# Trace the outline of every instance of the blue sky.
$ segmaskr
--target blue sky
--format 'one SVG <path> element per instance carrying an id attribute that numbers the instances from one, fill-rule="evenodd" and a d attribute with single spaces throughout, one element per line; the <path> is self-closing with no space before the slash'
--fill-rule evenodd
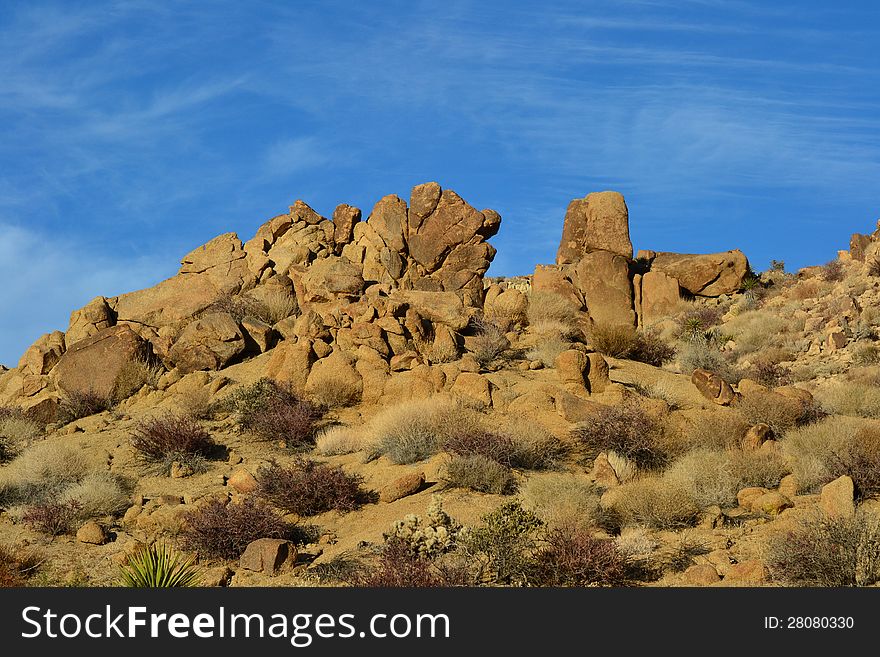
<path id="1" fill-rule="evenodd" d="M 880 4 L 872 2 L 657 0 L 554 2 L 165 2 L 158 0 L 77 3 L 1 0 L 0 16 L 0 362 L 13 366 L 26 347 L 44 331 L 66 328 L 69 313 L 98 294 L 111 295 L 147 286 L 175 273 L 180 256 L 219 233 L 235 230 L 246 240 L 261 223 L 301 197 L 327 217 L 341 201 L 368 209 L 385 193 L 407 196 L 412 185 L 434 179 L 480 208 L 493 207 L 504 216 L 493 275 L 528 274 L 538 262 L 553 262 L 567 201 L 596 190 L 617 189 L 627 197 L 635 248 L 703 252 L 741 247 L 759 270 L 778 257 L 791 268 L 829 261 L 855 231 L 870 232 L 880 212 Z"/>

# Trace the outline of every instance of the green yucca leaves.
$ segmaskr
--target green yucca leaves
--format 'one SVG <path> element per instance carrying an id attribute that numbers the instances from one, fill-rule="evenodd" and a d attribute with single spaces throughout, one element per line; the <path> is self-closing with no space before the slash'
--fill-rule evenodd
<path id="1" fill-rule="evenodd" d="M 194 565 L 192 559 L 185 559 L 166 545 L 153 544 L 140 549 L 128 558 L 127 563 L 120 568 L 121 572 L 120 581 L 123 586 L 139 588 L 157 588 L 190 587 L 198 586 L 199 580 L 199 571 Z"/>

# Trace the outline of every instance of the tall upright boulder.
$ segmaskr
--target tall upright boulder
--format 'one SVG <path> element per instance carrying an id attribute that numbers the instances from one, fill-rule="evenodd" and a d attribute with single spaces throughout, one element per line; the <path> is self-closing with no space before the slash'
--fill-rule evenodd
<path id="1" fill-rule="evenodd" d="M 629 234 L 628 211 L 624 198 L 620 193 L 612 191 L 590 193 L 582 199 L 571 200 L 566 213 L 561 242 L 557 252 L 556 265 L 577 263 L 584 255 L 593 251 L 605 251 L 632 259 L 633 249 Z"/>

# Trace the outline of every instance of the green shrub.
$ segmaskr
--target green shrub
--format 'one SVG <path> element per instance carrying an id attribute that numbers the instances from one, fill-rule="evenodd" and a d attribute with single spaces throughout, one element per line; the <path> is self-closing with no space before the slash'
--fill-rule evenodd
<path id="1" fill-rule="evenodd" d="M 143 547 L 127 558 L 125 565 L 120 567 L 120 582 L 122 586 L 138 588 L 177 588 L 194 587 L 199 585 L 200 574 L 192 559 L 185 559 L 175 552 L 169 546 L 153 544 Z"/>
<path id="2" fill-rule="evenodd" d="M 483 516 L 481 524 L 466 535 L 462 541 L 464 547 L 474 558 L 481 571 L 481 579 L 500 584 L 524 585 L 529 581 L 533 567 L 532 554 L 536 546 L 536 536 L 543 523 L 535 514 L 524 509 L 518 501 L 511 501 L 502 505 L 494 511 Z"/>
<path id="3" fill-rule="evenodd" d="M 833 587 L 869 586 L 880 581 L 880 521 L 874 516 L 860 511 L 852 518 L 828 518 L 820 516 L 802 521 L 796 528 L 787 533 L 774 535 L 768 546 L 768 567 L 774 579 L 791 586 Z"/>
<path id="4" fill-rule="evenodd" d="M 410 514 L 399 520 L 394 522 L 390 529 L 383 534 L 386 542 L 401 541 L 413 555 L 428 558 L 433 558 L 457 549 L 460 538 L 466 533 L 461 524 L 449 516 L 442 508 L 442 497 L 438 494 L 433 494 L 425 516 Z"/>

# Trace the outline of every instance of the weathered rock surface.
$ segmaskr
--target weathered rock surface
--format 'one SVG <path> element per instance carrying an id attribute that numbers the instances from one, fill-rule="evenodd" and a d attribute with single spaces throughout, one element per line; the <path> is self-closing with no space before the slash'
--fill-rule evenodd
<path id="1" fill-rule="evenodd" d="M 92 394 L 106 399 L 111 397 L 114 392 L 120 372 L 129 363 L 137 359 L 148 359 L 150 352 L 149 344 L 127 326 L 113 326 L 99 331 L 92 336 L 76 343 L 66 351 L 54 369 L 57 387 L 69 394 Z"/>
<path id="2" fill-rule="evenodd" d="M 683 254 L 663 252 L 656 254 L 650 266 L 652 272 L 659 272 L 678 280 L 680 286 L 695 295 L 711 297 L 734 293 L 740 289 L 749 269 L 749 264 L 744 254 L 738 249 L 721 253 L 709 254 Z"/>
<path id="3" fill-rule="evenodd" d="M 620 193 L 611 191 L 589 193 L 585 198 L 571 201 L 566 212 L 561 242 L 557 254 L 556 265 L 577 263 L 585 254 L 599 250 L 605 251 L 631 259 L 633 255 L 633 249 L 629 234 L 628 210 L 623 197 Z"/>
<path id="4" fill-rule="evenodd" d="M 222 368 L 245 349 L 245 339 L 241 328 L 229 313 L 211 313 L 191 322 L 183 331 L 171 349 L 169 360 L 183 373 L 201 370 L 216 370 Z"/>

